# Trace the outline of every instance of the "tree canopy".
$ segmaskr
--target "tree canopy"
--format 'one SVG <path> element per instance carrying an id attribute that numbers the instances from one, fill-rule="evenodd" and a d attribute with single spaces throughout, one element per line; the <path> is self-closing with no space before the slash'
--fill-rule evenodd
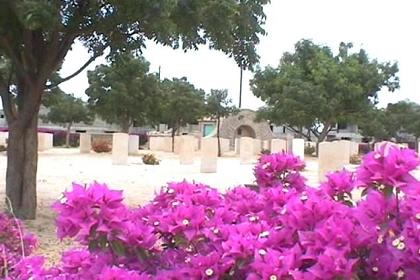
<path id="1" fill-rule="evenodd" d="M 92 123 L 94 116 L 87 106 L 87 105 L 82 99 L 74 97 L 74 94 L 67 94 L 59 90 L 55 90 L 55 92 L 50 94 L 43 103 L 47 106 L 48 110 L 47 114 L 40 117 L 53 123 L 60 124 L 66 128 L 66 146 L 69 147 L 70 134 L 71 128 L 75 123 L 83 123 L 88 124 Z"/>
<path id="2" fill-rule="evenodd" d="M 225 117 L 236 111 L 236 107 L 232 104 L 232 100 L 228 97 L 228 91 L 225 89 L 222 90 L 218 89 L 212 89 L 209 94 L 206 95 L 206 108 L 207 114 L 211 117 L 216 118 Z"/>
<path id="3" fill-rule="evenodd" d="M 61 93 L 57 96 L 55 96 L 54 100 L 48 104 L 48 112 L 45 116 L 48 121 L 62 125 L 66 126 L 71 125 L 75 123 L 84 123 L 88 124 L 92 122 L 93 117 L 86 104 L 82 99 L 76 97 L 72 94 Z"/>
<path id="4" fill-rule="evenodd" d="M 221 118 L 229 115 L 237 111 L 236 107 L 232 104 L 232 100 L 228 96 L 228 92 L 226 89 L 222 90 L 218 89 L 212 89 L 210 93 L 206 97 L 206 114 L 211 117 L 216 119 L 217 123 L 217 131 L 216 135 L 218 140 L 218 156 L 221 156 L 220 133 L 220 126 Z"/>
<path id="5" fill-rule="evenodd" d="M 404 134 L 413 135 L 417 140 L 420 136 L 420 105 L 414 102 L 404 100 L 393 104 L 392 103 L 388 104 L 386 108 L 382 109 L 374 109 L 366 112 L 363 116 L 363 120 L 359 121 L 359 130 L 364 137 L 376 139 L 376 141 L 398 139 Z"/>
<path id="6" fill-rule="evenodd" d="M 122 131 L 128 133 L 129 129 L 134 123 L 138 126 L 150 124 L 154 124 L 160 115 L 160 105 L 162 102 L 162 95 L 159 89 L 158 79 L 155 74 L 149 72 L 149 64 L 144 57 L 139 56 L 137 57 L 131 54 L 121 54 L 114 58 L 110 65 L 100 65 L 96 67 L 94 71 L 89 71 L 88 76 L 89 86 L 85 93 L 89 96 L 88 102 L 93 111 L 103 119 L 109 123 L 114 123 L 120 125 Z"/>
<path id="7" fill-rule="evenodd" d="M 251 81 L 251 85 L 254 95 L 261 98 L 268 105 L 260 111 L 262 116 L 274 123 L 280 125 L 286 125 L 291 129 L 309 139 L 313 136 L 319 141 L 323 141 L 329 132 L 338 122 L 356 122 L 361 114 L 372 108 L 378 101 L 378 93 L 384 86 L 392 92 L 399 87 L 399 80 L 397 76 L 398 68 L 396 63 L 393 64 L 389 62 L 381 63 L 374 59 L 370 59 L 364 49 L 351 53 L 352 44 L 341 43 L 337 54 L 333 53 L 330 47 L 318 45 L 309 40 L 302 40 L 296 43 L 294 53 L 285 53 L 282 57 L 278 68 L 267 67 L 262 70 L 257 70 L 254 77 Z"/>
<path id="8" fill-rule="evenodd" d="M 174 137 L 176 132 L 181 127 L 191 123 L 196 123 L 198 119 L 206 115 L 205 98 L 205 92 L 201 89 L 197 89 L 184 77 L 179 79 L 174 77 L 172 80 L 167 79 L 163 80 L 161 86 L 164 93 L 164 101 L 162 104 L 162 109 L 161 122 L 166 123 L 172 128 L 172 137 Z"/>
<path id="9" fill-rule="evenodd" d="M 37 136 L 37 120 L 43 93 L 46 87 L 51 88 L 77 75 L 99 56 L 109 49 L 109 58 L 124 52 L 134 51 L 141 52 L 147 39 L 174 48 L 197 49 L 199 45 L 206 45 L 211 48 L 222 51 L 232 57 L 242 68 L 251 68 L 258 60 L 255 47 L 264 31 L 262 27 L 265 20 L 263 7 L 270 0 L 249 0 L 245 1 L 229 0 L 208 1 L 146 0 L 3 0 L 0 4 L 0 56 L 10 63 L 9 72 L 0 71 L 0 92 L 9 129 L 9 139 L 6 181 L 6 193 L 10 200 L 15 214 L 21 218 L 35 219 L 36 207 Z M 80 65 L 79 69 L 72 74 L 55 82 L 50 81 L 51 77 L 61 66 L 65 58 L 75 41 L 81 42 L 87 49 L 91 55 L 90 59 Z"/>

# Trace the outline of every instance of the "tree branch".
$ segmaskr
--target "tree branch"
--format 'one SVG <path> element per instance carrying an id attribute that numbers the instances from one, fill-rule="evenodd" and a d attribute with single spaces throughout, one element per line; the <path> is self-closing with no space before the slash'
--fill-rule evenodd
<path id="1" fill-rule="evenodd" d="M 301 131 L 293 127 L 294 126 L 287 125 L 287 128 L 293 132 L 298 134 L 299 135 L 304 137 L 308 140 L 310 140 L 310 138 Z"/>
<path id="2" fill-rule="evenodd" d="M 7 56 L 10 58 L 12 65 L 17 67 L 17 71 L 19 72 L 20 76 L 24 78 L 27 82 L 30 82 L 29 76 L 27 75 L 26 71 L 22 62 L 19 58 L 19 55 L 12 46 L 11 47 L 10 41 L 6 40 L 5 36 L 0 36 L 0 47 L 3 46 Z"/>
<path id="3" fill-rule="evenodd" d="M 53 84 L 46 86 L 46 89 L 52 89 L 56 87 L 60 84 L 66 81 L 67 81 L 81 73 L 84 70 L 100 55 L 98 54 L 93 56 L 90 59 L 76 71 L 72 74 L 66 77 L 61 79 L 57 82 Z"/>

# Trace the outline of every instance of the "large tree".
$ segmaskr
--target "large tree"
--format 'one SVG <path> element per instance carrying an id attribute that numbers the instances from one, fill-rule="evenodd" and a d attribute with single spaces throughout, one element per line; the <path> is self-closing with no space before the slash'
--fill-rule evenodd
<path id="1" fill-rule="evenodd" d="M 74 97 L 74 94 L 67 94 L 63 92 L 59 91 L 48 96 L 48 100 L 43 102 L 47 107 L 48 111 L 42 118 L 53 123 L 63 125 L 66 129 L 66 141 L 65 143 L 66 147 L 70 147 L 70 134 L 72 125 L 76 123 L 81 123 L 90 124 L 93 120 L 93 116 L 86 104 L 82 99 Z"/>
<path id="2" fill-rule="evenodd" d="M 79 41 L 88 49 L 91 56 L 75 73 L 61 79 L 58 83 L 68 80 L 78 74 L 107 49 L 111 55 L 126 51 L 143 49 L 147 39 L 175 48 L 190 49 L 197 49 L 199 45 L 206 44 L 211 48 L 222 51 L 233 57 L 241 67 L 250 67 L 258 61 L 255 46 L 259 41 L 258 36 L 265 33 L 261 26 L 266 21 L 262 6 L 270 0 L 250 0 L 246 1 L 226 0 L 210 1 L 142 0 L 4 0 L 0 2 L 0 57 L 9 62 L 8 74 L 0 70 L 0 85 L 2 102 L 9 128 L 9 140 L 6 180 L 6 193 L 11 202 L 15 214 L 20 218 L 33 219 L 36 213 L 37 123 L 41 97 L 46 87 L 53 87 L 57 85 L 49 82 L 51 77 L 63 63 L 65 57 L 75 41 Z"/>
<path id="3" fill-rule="evenodd" d="M 377 141 L 394 139 L 400 141 L 402 136 L 405 134 L 412 135 L 415 139 L 416 144 L 420 136 L 420 105 L 414 102 L 405 100 L 388 104 L 386 108 L 368 111 L 363 115 L 363 119 L 359 123 L 359 128 L 362 135 L 366 137 L 372 138 Z"/>
<path id="4" fill-rule="evenodd" d="M 217 123 L 217 127 L 216 134 L 218 142 L 218 156 L 221 157 L 220 130 L 220 124 L 221 118 L 225 117 L 233 113 L 238 109 L 232 104 L 232 100 L 228 96 L 228 90 L 214 90 L 212 89 L 210 93 L 206 97 L 206 108 L 208 116 L 216 119 Z"/>
<path id="5" fill-rule="evenodd" d="M 160 118 L 161 122 L 167 123 L 172 130 L 172 151 L 174 151 L 174 140 L 176 132 L 179 132 L 179 128 L 188 124 L 195 123 L 206 114 L 205 101 L 205 92 L 200 89 L 196 89 L 193 85 L 189 83 L 185 77 L 180 79 L 175 78 L 171 80 L 167 79 L 163 80 L 161 87 L 164 94 L 164 101 L 162 105 L 162 114 Z"/>
<path id="6" fill-rule="evenodd" d="M 396 130 L 393 129 L 394 125 L 390 124 L 388 115 L 385 109 L 371 108 L 373 109 L 368 110 L 360 116 L 360 120 L 358 123 L 358 130 L 361 135 L 366 138 L 370 140 L 379 141 L 389 140 L 396 136 Z"/>
<path id="7" fill-rule="evenodd" d="M 89 88 L 85 91 L 89 97 L 88 102 L 94 112 L 98 114 L 101 118 L 109 123 L 114 123 L 119 125 L 124 133 L 128 133 L 131 126 L 135 123 L 137 126 L 151 124 L 155 123 L 159 114 L 159 109 L 162 99 L 157 78 L 155 74 L 149 73 L 149 64 L 142 56 L 136 57 L 131 54 L 118 55 L 118 56 L 112 60 L 110 65 L 98 65 L 94 71 L 88 71 Z"/>
<path id="8" fill-rule="evenodd" d="M 391 91 L 399 87 L 399 81 L 396 75 L 398 71 L 397 64 L 381 63 L 374 59 L 369 59 L 367 53 L 362 49 L 356 52 L 350 53 L 352 45 L 341 43 L 337 54 L 333 53 L 329 47 L 318 45 L 309 40 L 301 40 L 295 46 L 295 52 L 284 54 L 277 68 L 267 67 L 263 70 L 257 70 L 251 84 L 253 93 L 267 103 L 267 107 L 262 110 L 262 115 L 273 123 L 287 126 L 296 133 L 309 139 L 314 136 L 318 142 L 324 141 L 328 133 L 340 122 L 356 122 L 359 118 L 360 114 L 373 107 L 377 102 L 377 93 L 384 87 Z"/>

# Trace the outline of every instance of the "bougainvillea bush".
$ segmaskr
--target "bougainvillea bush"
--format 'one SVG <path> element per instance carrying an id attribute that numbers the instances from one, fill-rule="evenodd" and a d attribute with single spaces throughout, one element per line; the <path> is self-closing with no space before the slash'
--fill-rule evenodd
<path id="1" fill-rule="evenodd" d="M 170 183 L 157 194 L 152 202 L 140 208 L 129 208 L 123 202 L 122 192 L 109 189 L 106 185 L 95 183 L 88 186 L 74 184 L 72 190 L 65 193 L 65 200 L 56 203 L 53 207 L 57 213 L 58 238 L 72 238 L 80 242 L 81 248 L 65 252 L 59 265 L 48 268 L 43 265 L 42 257 L 25 257 L 8 268 L 8 279 L 210 279 L 309 279 L 420 279 L 420 182 L 409 173 L 420 163 L 414 151 L 384 144 L 380 149 L 365 156 L 362 164 L 354 174 L 344 170 L 329 174 L 327 180 L 317 188 L 308 187 L 299 172 L 304 168 L 304 162 L 288 154 L 263 155 L 254 170 L 258 187 L 255 191 L 244 187 L 235 187 L 224 194 L 208 186 L 186 182 Z M 355 193 L 362 197 L 355 201 Z"/>
<path id="2" fill-rule="evenodd" d="M 23 226 L 19 220 L 15 219 L 11 216 L 4 214 L 0 214 L 0 280 L 8 276 L 9 272 L 13 270 L 16 264 L 21 261 L 22 258 L 31 254 L 36 246 L 37 242 L 35 236 L 31 234 L 26 232 Z"/>

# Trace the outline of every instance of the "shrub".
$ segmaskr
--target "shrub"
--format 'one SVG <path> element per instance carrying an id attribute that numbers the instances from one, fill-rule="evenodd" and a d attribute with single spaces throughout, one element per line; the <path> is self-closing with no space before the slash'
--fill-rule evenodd
<path id="1" fill-rule="evenodd" d="M 372 150 L 369 143 L 359 143 L 359 149 L 358 149 L 360 154 L 364 155 L 368 153 Z"/>
<path id="2" fill-rule="evenodd" d="M 112 151 L 112 148 L 108 141 L 104 140 L 101 140 L 99 139 L 92 142 L 92 149 L 97 153 L 108 153 Z"/>
<path id="3" fill-rule="evenodd" d="M 142 158 L 143 163 L 147 165 L 159 165 L 160 161 L 160 160 L 157 159 L 154 154 L 145 154 Z"/>
<path id="4" fill-rule="evenodd" d="M 108 189 L 106 185 L 94 183 L 89 186 L 73 184 L 73 190 L 65 193 L 65 199 L 56 203 L 53 208 L 57 213 L 58 238 L 73 238 L 79 241 L 81 248 L 65 252 L 60 265 L 45 270 L 40 259 L 32 258 L 22 259 L 10 274 L 12 279 L 32 279 L 235 279 L 390 279 L 420 279 L 420 181 L 409 174 L 419 165 L 419 160 L 414 151 L 403 149 L 387 144 L 364 157 L 362 164 L 355 173 L 344 170 L 328 174 L 326 181 L 317 188 L 308 187 L 299 172 L 304 168 L 303 162 L 289 154 L 263 155 L 254 169 L 258 188 L 252 189 L 241 186 L 231 189 L 224 194 L 206 185 L 184 182 L 169 184 L 156 194 L 152 202 L 142 207 L 130 209 L 123 202 L 122 192 Z M 353 200 L 352 193 L 355 188 L 362 188 L 362 198 L 358 201 Z"/>
<path id="5" fill-rule="evenodd" d="M 65 146 L 66 140 L 66 131 L 62 130 L 58 130 L 53 132 L 53 145 L 56 146 Z M 70 147 L 78 147 L 79 145 L 79 133 L 71 133 L 70 136 L 69 143 Z"/>
<path id="6" fill-rule="evenodd" d="M 357 154 L 353 154 L 355 155 L 351 155 L 350 158 L 350 164 L 354 164 L 357 165 L 361 163 L 361 157 Z"/>
<path id="7" fill-rule="evenodd" d="M 307 155 L 311 156 L 314 155 L 315 151 L 316 153 L 316 148 L 314 146 L 306 145 L 305 144 L 304 150 L 304 154 Z"/>
<path id="8" fill-rule="evenodd" d="M 145 145 L 148 141 L 149 137 L 148 139 L 148 136 L 146 132 L 142 133 L 137 134 L 139 135 L 139 145 Z"/>
<path id="9" fill-rule="evenodd" d="M 260 155 L 266 155 L 271 154 L 271 151 L 268 149 L 263 149 L 260 151 Z"/>

